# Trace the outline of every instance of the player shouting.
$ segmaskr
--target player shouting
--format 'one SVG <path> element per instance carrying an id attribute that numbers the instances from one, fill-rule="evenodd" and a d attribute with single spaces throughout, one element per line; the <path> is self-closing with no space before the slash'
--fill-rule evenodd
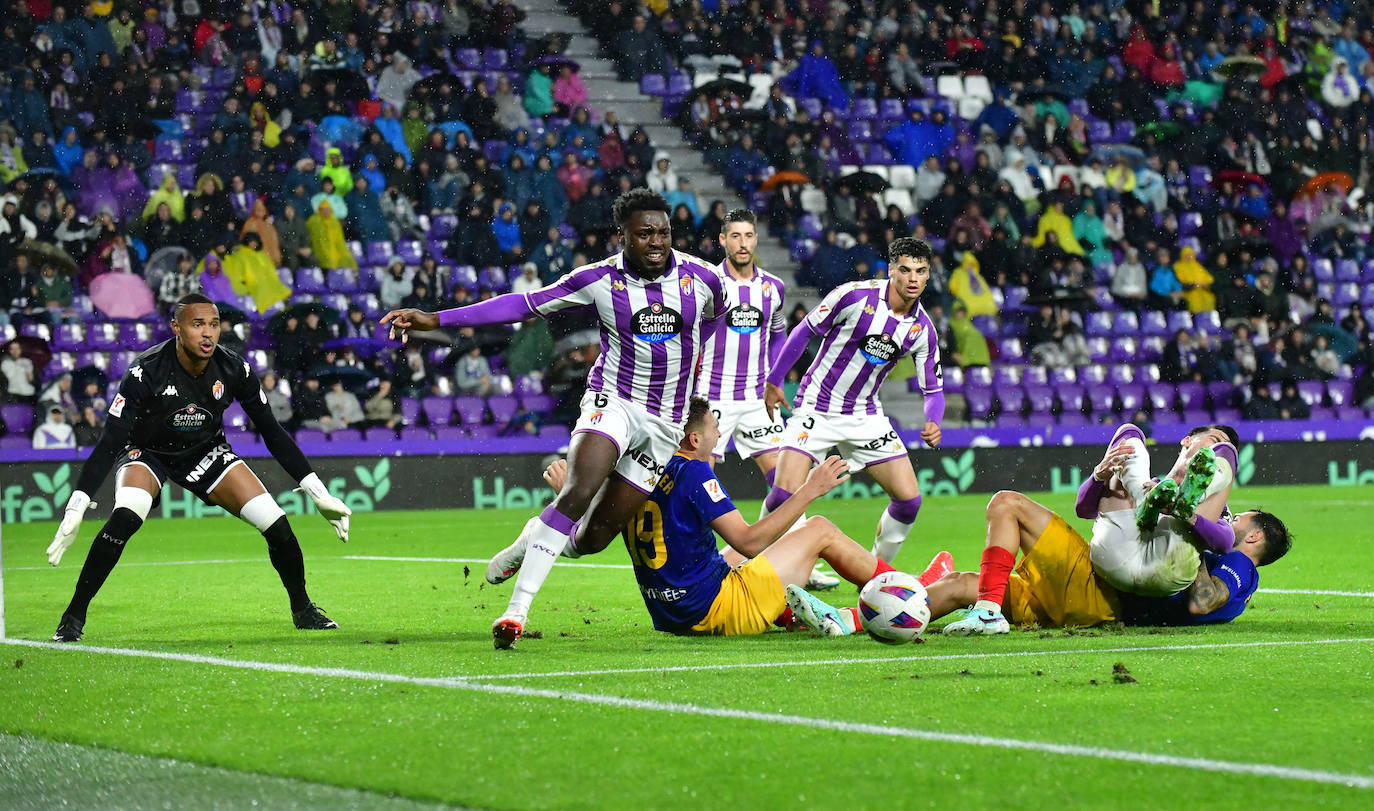
<path id="1" fill-rule="evenodd" d="M 308 597 L 302 551 L 282 509 L 226 441 L 221 416 L 236 399 L 259 432 L 268 450 L 309 496 L 342 540 L 347 540 L 351 510 L 327 490 L 289 434 L 274 419 L 259 381 L 243 358 L 219 345 L 221 326 L 217 306 L 202 294 L 187 294 L 176 303 L 172 324 L 174 337 L 140 354 L 128 369 L 109 408 L 104 431 L 84 465 L 47 556 L 55 567 L 76 537 L 91 495 L 99 488 L 112 467 L 117 467 L 113 511 L 90 547 L 71 600 L 52 639 L 71 643 L 81 639 L 89 604 L 116 565 L 128 540 L 138 531 L 169 480 L 254 526 L 266 539 L 270 559 L 288 593 L 294 624 L 299 629 L 321 630 L 338 628 Z"/>
<path id="2" fill-rule="evenodd" d="M 770 416 L 785 399 L 780 385 L 814 336 L 822 339 L 820 350 L 800 384 L 793 413 L 787 422 L 774 485 L 764 504 L 770 511 L 783 503 L 804 480 L 807 470 L 835 447 L 854 469 L 866 468 L 892 500 L 878 522 L 874 554 L 892 563 L 915 520 L 922 501 L 917 479 L 905 447 L 878 400 L 878 389 L 895 364 L 905 355 L 912 355 L 924 399 L 923 441 L 934 448 L 939 445 L 944 399 L 936 328 L 918 301 L 929 281 L 931 251 L 926 243 L 913 238 L 899 238 L 889 248 L 889 279 L 847 283 L 836 288 L 793 330 L 768 376 L 765 400 Z"/>
<path id="3" fill-rule="evenodd" d="M 409 309 L 391 311 L 381 321 L 404 331 L 516 322 L 531 314 L 545 315 L 571 307 L 594 305 L 600 319 L 601 351 L 589 377 L 569 451 L 567 479 L 552 503 L 528 523 L 514 543 L 496 555 L 487 568 L 487 581 L 498 584 L 519 573 L 506 612 L 492 625 L 495 646 L 508 649 L 519 639 L 533 599 L 561 553 L 578 556 L 603 550 L 641 508 L 678 445 L 701 350 L 703 322 L 723 314 L 728 308 L 720 277 L 698 258 L 670 250 L 669 206 L 662 196 L 644 188 L 620 194 L 613 207 L 615 223 L 624 239 L 624 250 L 605 260 L 578 268 L 551 285 L 531 293 L 502 295 L 474 305 L 432 313 Z"/>

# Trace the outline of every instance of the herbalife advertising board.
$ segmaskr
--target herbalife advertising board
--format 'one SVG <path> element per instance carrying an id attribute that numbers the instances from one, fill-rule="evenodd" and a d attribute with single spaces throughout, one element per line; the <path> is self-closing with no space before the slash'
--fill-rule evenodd
<path id="1" fill-rule="evenodd" d="M 542 480 L 542 469 L 554 457 L 532 454 L 469 456 L 317 457 L 311 462 L 332 491 L 355 511 L 459 508 L 530 509 L 547 503 L 553 495 Z M 911 455 L 922 491 L 927 498 L 1012 489 L 1033 492 L 1073 493 L 1099 460 L 1100 447 L 999 447 L 914 451 Z M 1374 441 L 1330 441 L 1322 443 L 1244 443 L 1240 449 L 1240 485 L 1324 484 L 1334 486 L 1366 486 L 1374 483 Z M 52 520 L 59 516 L 79 472 L 79 462 L 6 463 L 0 473 L 0 523 Z M 288 514 L 312 513 L 314 504 L 293 489 L 295 485 L 272 459 L 254 459 L 249 462 Z M 754 464 L 731 457 L 717 469 L 726 489 L 737 499 L 761 499 L 766 491 Z M 160 517 L 193 517 L 224 514 L 179 488 L 168 487 L 151 514 Z M 833 490 L 828 497 L 843 499 L 886 498 L 879 487 L 862 474 Z M 111 503 L 112 475 L 94 499 L 101 504 Z"/>

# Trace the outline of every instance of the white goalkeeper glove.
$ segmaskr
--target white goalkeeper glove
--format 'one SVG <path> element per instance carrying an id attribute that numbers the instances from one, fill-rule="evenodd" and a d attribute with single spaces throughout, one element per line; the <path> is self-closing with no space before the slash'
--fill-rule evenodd
<path id="1" fill-rule="evenodd" d="M 90 497 L 85 493 L 78 490 L 72 493 L 66 506 L 65 512 L 53 541 L 46 550 L 49 563 L 53 566 L 57 566 L 66 550 L 70 547 L 77 537 L 84 514 L 87 509 L 94 509 L 96 505 L 90 502 Z"/>
<path id="2" fill-rule="evenodd" d="M 341 541 L 348 542 L 349 525 L 351 510 L 339 499 L 331 495 L 316 473 L 312 473 L 300 481 L 299 490 L 305 492 L 313 501 L 317 510 L 331 525 Z"/>

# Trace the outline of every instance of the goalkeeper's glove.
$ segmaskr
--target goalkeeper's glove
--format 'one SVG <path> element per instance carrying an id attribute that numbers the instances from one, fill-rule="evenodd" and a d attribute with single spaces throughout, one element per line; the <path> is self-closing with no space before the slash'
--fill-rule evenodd
<path id="1" fill-rule="evenodd" d="M 72 493 L 66 506 L 65 512 L 53 541 L 46 550 L 49 563 L 53 566 L 58 565 L 63 555 L 76 539 L 85 511 L 95 507 L 86 493 L 77 490 Z"/>
<path id="2" fill-rule="evenodd" d="M 339 499 L 331 495 L 316 473 L 312 472 L 301 481 L 298 489 L 306 493 L 313 501 L 318 511 L 331 525 L 341 541 L 347 542 L 348 538 L 351 510 Z"/>

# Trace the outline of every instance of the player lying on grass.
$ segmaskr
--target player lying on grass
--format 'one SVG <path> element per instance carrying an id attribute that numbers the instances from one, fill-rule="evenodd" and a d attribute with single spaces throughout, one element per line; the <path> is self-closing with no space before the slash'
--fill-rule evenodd
<path id="1" fill-rule="evenodd" d="M 826 518 L 814 517 L 789 530 L 811 503 L 848 478 L 847 465 L 838 457 L 830 457 L 812 470 L 803 485 L 773 513 L 752 525 L 746 522 L 713 473 L 709 462 L 720 435 L 719 423 L 706 400 L 693 397 L 682 441 L 651 495 L 624 535 L 643 599 L 657 630 L 680 634 L 748 635 L 764 633 L 786 613 L 791 591 L 802 591 L 818 559 L 824 559 L 841 577 L 858 586 L 892 568 L 851 539 Z M 933 580 L 951 569 L 948 553 L 942 553 L 923 577 Z M 560 461 L 551 466 L 545 476 L 557 489 L 566 466 Z M 725 555 L 717 550 L 717 532 L 729 547 Z M 845 612 L 852 627 L 853 612 Z"/>
<path id="2" fill-rule="evenodd" d="M 221 416 L 236 399 L 259 432 L 268 450 L 309 496 L 342 541 L 347 541 L 350 509 L 329 493 L 289 434 L 275 421 L 259 381 L 243 358 L 219 345 L 220 321 L 217 305 L 201 294 L 187 294 L 176 303 L 172 325 L 174 337 L 140 354 L 129 367 L 110 406 L 105 427 L 85 464 L 47 555 L 55 567 L 78 533 L 83 515 L 112 466 L 117 468 L 113 510 L 89 550 L 73 596 L 52 639 L 71 643 L 81 639 L 89 604 L 118 561 L 128 540 L 138 531 L 168 482 L 175 482 L 209 504 L 216 505 L 255 527 L 266 539 L 270 559 L 288 593 L 294 624 L 301 629 L 332 629 L 338 626 L 311 602 L 306 590 L 302 551 L 283 510 L 226 440 Z"/>
<path id="3" fill-rule="evenodd" d="M 575 557 L 604 550 L 644 504 L 679 442 L 706 324 L 726 311 L 727 304 L 720 277 L 698 258 L 672 250 L 668 205 L 662 196 L 643 188 L 621 194 L 614 203 L 614 221 L 624 240 L 624 250 L 602 261 L 577 268 L 552 285 L 530 293 L 502 295 L 476 304 L 435 313 L 411 309 L 393 310 L 380 319 L 404 339 L 407 331 L 518 322 L 532 313 L 543 316 L 568 308 L 590 305 L 597 309 L 602 347 L 588 380 L 569 450 L 569 475 L 551 505 L 526 524 L 516 541 L 493 557 L 485 576 L 494 584 L 518 575 L 506 612 L 492 624 L 495 647 L 508 649 L 518 640 L 533 600 L 561 552 Z"/>
<path id="4" fill-rule="evenodd" d="M 1228 518 L 1233 548 L 1225 554 L 1203 551 L 1193 581 L 1184 590 L 1166 597 L 1146 597 L 1119 591 L 1093 569 L 1087 542 L 1058 515 L 1020 493 L 1005 490 L 993 496 L 987 508 L 987 545 L 979 573 L 954 572 L 928 587 L 932 621 L 974 603 L 968 615 L 944 627 L 948 635 L 1007 634 L 1010 623 L 1048 627 L 1086 627 L 1117 620 L 1129 625 L 1181 625 L 1229 622 L 1241 614 L 1258 585 L 1258 568 L 1280 559 L 1292 545 L 1286 527 L 1275 515 L 1251 510 Z M 825 620 L 834 610 L 810 596 L 813 607 L 808 613 L 798 612 L 796 617 L 815 630 L 830 632 Z M 1018 549 L 1023 557 L 1015 562 Z"/>
<path id="5" fill-rule="evenodd" d="M 1195 579 L 1201 548 L 1223 555 L 1233 545 L 1227 507 L 1237 463 L 1236 432 L 1227 425 L 1204 425 L 1193 428 L 1181 442 L 1179 454 L 1170 471 L 1157 483 L 1151 478 L 1150 457 L 1142 430 L 1129 423 L 1118 427 L 1101 462 L 1079 490 L 1075 511 L 1079 518 L 1092 519 L 1091 559 L 1097 571 L 1118 590 L 1146 596 L 1166 596 L 1186 589 Z"/>
<path id="6" fill-rule="evenodd" d="M 770 415 L 784 400 L 781 384 L 813 338 L 821 338 L 821 347 L 801 383 L 793 412 L 786 426 L 774 484 L 764 505 L 771 510 L 780 505 L 803 480 L 808 469 L 836 447 L 855 469 L 865 469 L 891 498 L 877 525 L 874 553 L 891 563 L 914 524 L 921 502 L 919 485 L 906 448 L 884 411 L 877 392 L 890 371 L 907 354 L 913 358 L 924 397 L 922 439 L 933 448 L 939 445 L 944 403 L 937 330 L 919 302 L 930 278 L 931 248 L 919 239 L 899 238 L 889 247 L 889 279 L 847 283 L 836 288 L 793 330 L 769 374 L 764 399 Z"/>

